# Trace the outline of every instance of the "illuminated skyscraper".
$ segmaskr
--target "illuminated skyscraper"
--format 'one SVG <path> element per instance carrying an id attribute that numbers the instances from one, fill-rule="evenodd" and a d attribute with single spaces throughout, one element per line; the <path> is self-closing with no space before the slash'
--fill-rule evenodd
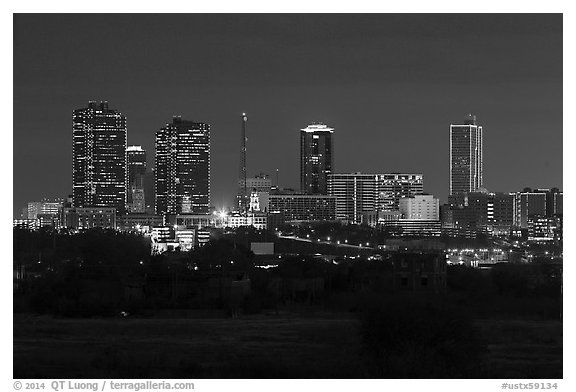
<path id="1" fill-rule="evenodd" d="M 125 211 L 126 199 L 126 182 L 127 178 L 126 165 L 126 146 L 127 140 L 126 117 L 116 110 L 109 109 L 107 101 L 98 103 L 90 101 L 87 108 L 78 109 L 73 111 L 73 207 L 114 207 L 119 214 Z"/>
<path id="2" fill-rule="evenodd" d="M 450 125 L 450 195 L 474 192 L 483 186 L 483 139 L 482 126 L 476 125 L 476 116 L 469 114 L 461 125 Z"/>
<path id="3" fill-rule="evenodd" d="M 145 187 L 144 185 L 147 165 L 146 156 L 146 151 L 140 146 L 129 146 L 127 149 L 127 164 L 128 176 L 127 199 L 127 207 L 130 212 L 142 213 L 145 212 Z"/>
<path id="4" fill-rule="evenodd" d="M 174 117 L 172 122 L 156 132 L 155 151 L 155 214 L 176 214 L 185 213 L 208 214 L 210 205 L 210 125 L 183 120 L 179 117 Z"/>
<path id="5" fill-rule="evenodd" d="M 319 123 L 309 125 L 305 128 L 300 130 L 301 166 L 300 183 L 301 191 L 307 194 L 327 194 L 327 176 L 333 172 L 333 133 L 334 129 Z"/>

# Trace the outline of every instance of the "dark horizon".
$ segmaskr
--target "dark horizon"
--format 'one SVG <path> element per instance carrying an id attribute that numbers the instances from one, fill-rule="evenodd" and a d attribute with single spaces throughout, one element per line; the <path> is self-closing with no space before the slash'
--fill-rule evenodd
<path id="1" fill-rule="evenodd" d="M 484 186 L 491 191 L 519 191 L 525 187 L 562 188 L 562 14 L 552 14 L 312 15 L 168 15 L 14 14 L 14 217 L 18 216 L 27 202 L 47 197 L 64 197 L 72 192 L 72 110 L 87 106 L 89 100 L 104 101 L 127 117 L 128 145 L 142 145 L 147 151 L 149 167 L 153 167 L 154 133 L 176 116 L 211 125 L 211 205 L 231 205 L 236 189 L 240 151 L 241 113 L 247 112 L 247 176 L 263 172 L 273 175 L 278 167 L 281 186 L 299 188 L 299 130 L 312 122 L 322 122 L 334 128 L 334 172 L 412 172 L 424 174 L 424 191 L 445 201 L 449 190 L 449 127 L 473 112 L 484 129 Z"/>

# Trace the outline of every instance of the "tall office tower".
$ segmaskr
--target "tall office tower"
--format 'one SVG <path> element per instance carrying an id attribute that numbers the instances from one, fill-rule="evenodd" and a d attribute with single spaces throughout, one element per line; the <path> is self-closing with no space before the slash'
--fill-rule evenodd
<path id="1" fill-rule="evenodd" d="M 247 140 L 246 133 L 246 128 L 247 118 L 246 113 L 242 113 L 241 138 L 240 156 L 239 175 L 238 181 L 237 204 L 238 208 L 241 213 L 246 213 L 248 209 L 250 191 L 247 186 L 247 178 L 246 155 L 246 144 Z"/>
<path id="2" fill-rule="evenodd" d="M 483 186 L 483 135 L 482 126 L 476 125 L 476 116 L 470 114 L 466 116 L 463 124 L 450 124 L 450 195 L 464 193 L 474 192 Z"/>
<path id="3" fill-rule="evenodd" d="M 301 191 L 307 194 L 327 194 L 327 176 L 333 172 L 333 133 L 334 129 L 320 123 L 309 124 L 306 128 L 300 130 L 301 165 L 300 172 L 300 181 Z"/>
<path id="4" fill-rule="evenodd" d="M 378 211 L 395 211 L 399 209 L 399 202 L 401 198 L 410 197 L 423 194 L 423 175 L 418 173 L 390 173 L 386 174 L 377 174 L 378 207 Z"/>
<path id="5" fill-rule="evenodd" d="M 119 214 L 125 212 L 127 175 L 126 166 L 126 148 L 127 138 L 126 117 L 116 110 L 110 109 L 106 101 L 98 103 L 90 101 L 87 108 L 76 109 L 73 113 L 73 206 L 78 208 L 87 207 L 114 207 Z"/>
<path id="6" fill-rule="evenodd" d="M 127 149 L 127 169 L 128 173 L 127 202 L 127 207 L 130 212 L 141 213 L 145 213 L 145 190 L 144 185 L 147 165 L 146 156 L 146 151 L 140 146 L 129 146 Z"/>
<path id="7" fill-rule="evenodd" d="M 210 206 L 210 126 L 205 123 L 200 123 L 184 120 L 179 117 L 174 117 L 172 122 L 156 132 L 155 149 L 155 214 L 176 214 L 185 213 L 208 214 Z"/>

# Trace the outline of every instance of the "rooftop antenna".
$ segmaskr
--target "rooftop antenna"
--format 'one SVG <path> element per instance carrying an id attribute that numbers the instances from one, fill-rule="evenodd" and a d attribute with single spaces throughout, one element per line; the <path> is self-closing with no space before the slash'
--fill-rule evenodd
<path id="1" fill-rule="evenodd" d="M 239 205 L 241 213 L 246 214 L 247 208 L 247 181 L 246 158 L 246 141 L 247 143 L 246 130 L 247 117 L 246 113 L 242 113 L 241 139 L 240 162 L 240 171 L 239 176 L 242 183 L 242 190 Z"/>
<path id="2" fill-rule="evenodd" d="M 281 188 L 279 186 L 279 170 L 280 169 L 276 168 L 276 185 L 277 189 Z"/>

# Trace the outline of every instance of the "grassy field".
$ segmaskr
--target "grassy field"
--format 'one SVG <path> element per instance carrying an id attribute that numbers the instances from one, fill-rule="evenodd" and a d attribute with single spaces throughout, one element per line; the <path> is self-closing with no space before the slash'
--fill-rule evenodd
<path id="1" fill-rule="evenodd" d="M 358 322 L 350 316 L 327 315 L 300 317 L 289 315 L 244 317 L 240 319 L 219 318 L 135 319 L 57 319 L 49 317 L 14 314 L 14 378 L 354 378 L 371 377 L 365 370 L 367 359 L 363 351 Z M 489 342 L 488 378 L 562 378 L 562 323 L 549 321 L 495 320 L 476 321 Z"/>

